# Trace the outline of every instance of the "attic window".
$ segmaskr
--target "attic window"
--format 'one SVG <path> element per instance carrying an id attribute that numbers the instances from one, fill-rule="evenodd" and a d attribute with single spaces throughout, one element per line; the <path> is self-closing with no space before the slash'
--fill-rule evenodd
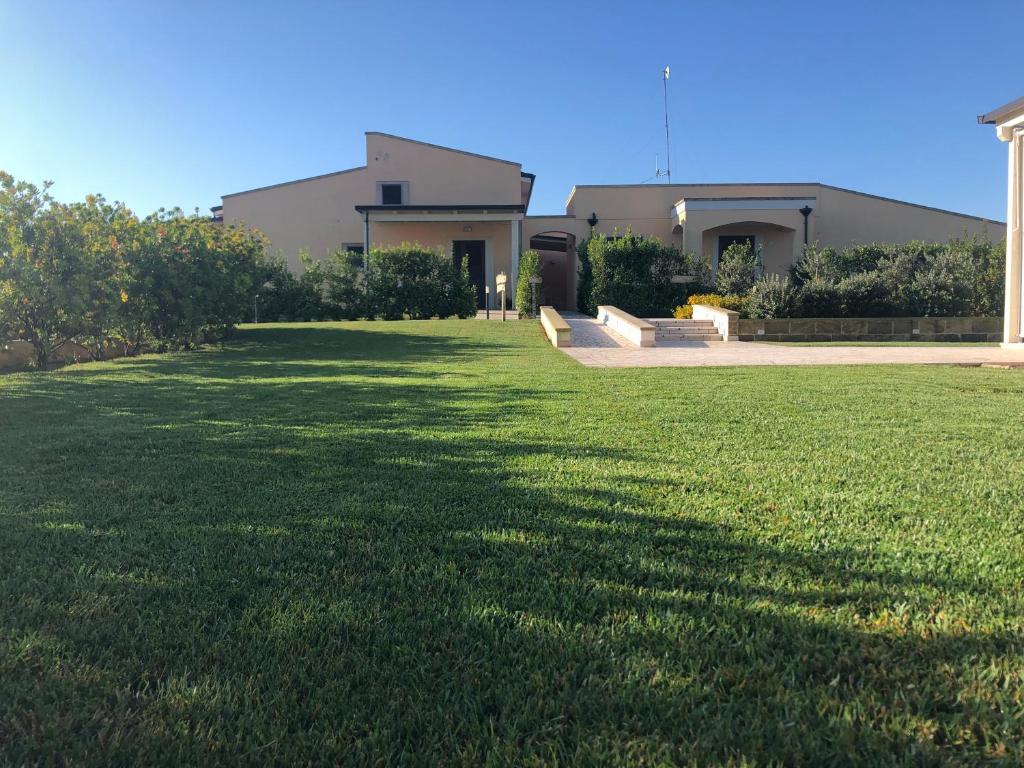
<path id="1" fill-rule="evenodd" d="M 403 185 L 400 183 L 383 183 L 380 185 L 381 205 L 401 205 L 404 203 L 403 196 Z"/>

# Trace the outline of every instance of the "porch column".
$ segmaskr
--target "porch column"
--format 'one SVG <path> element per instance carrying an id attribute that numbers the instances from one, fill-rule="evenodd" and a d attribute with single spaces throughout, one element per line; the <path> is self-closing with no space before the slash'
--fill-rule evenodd
<path id="1" fill-rule="evenodd" d="M 511 233 L 511 273 L 508 277 L 509 290 L 511 303 L 514 303 L 516 292 L 516 284 L 518 276 L 520 257 L 520 249 L 521 221 L 517 220 L 510 221 Z"/>
<path id="2" fill-rule="evenodd" d="M 1006 252 L 1006 279 L 1004 333 L 1004 343 L 1021 343 L 1024 339 L 1024 303 L 1021 298 L 1024 290 L 1024 256 L 1022 252 L 1022 220 L 1024 216 L 1024 127 L 1014 127 L 1007 138 L 1009 145 L 1007 233 Z"/>

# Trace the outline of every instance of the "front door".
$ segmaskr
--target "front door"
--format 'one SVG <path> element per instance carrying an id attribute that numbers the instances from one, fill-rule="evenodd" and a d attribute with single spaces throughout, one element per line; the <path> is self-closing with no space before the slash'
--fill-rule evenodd
<path id="1" fill-rule="evenodd" d="M 485 290 L 486 281 L 485 264 L 485 242 L 481 240 L 460 240 L 453 242 L 453 257 L 456 268 L 460 268 L 465 260 L 468 269 L 470 280 L 476 287 L 477 305 L 479 309 L 485 308 L 486 295 Z"/>

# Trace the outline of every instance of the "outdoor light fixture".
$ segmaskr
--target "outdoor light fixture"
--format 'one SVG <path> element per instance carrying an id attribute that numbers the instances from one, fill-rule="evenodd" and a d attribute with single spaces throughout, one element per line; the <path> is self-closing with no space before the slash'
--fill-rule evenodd
<path id="1" fill-rule="evenodd" d="M 587 221 L 591 228 L 595 228 L 599 220 L 598 219 L 596 212 L 592 212 L 590 216 Z"/>
<path id="2" fill-rule="evenodd" d="M 808 225 L 809 215 L 813 212 L 813 208 L 807 205 L 798 210 L 804 216 L 804 245 L 808 245 Z"/>
<path id="3" fill-rule="evenodd" d="M 471 225 L 465 225 L 463 228 L 463 232 L 471 232 L 474 230 L 473 229 Z"/>

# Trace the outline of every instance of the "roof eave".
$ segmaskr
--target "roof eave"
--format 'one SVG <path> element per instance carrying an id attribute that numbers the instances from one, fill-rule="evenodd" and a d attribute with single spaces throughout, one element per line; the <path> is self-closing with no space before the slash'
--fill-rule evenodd
<path id="1" fill-rule="evenodd" d="M 977 117 L 978 124 L 998 124 L 1013 118 L 1024 114 L 1024 96 L 1013 101 L 1003 105 L 987 113 Z"/>

